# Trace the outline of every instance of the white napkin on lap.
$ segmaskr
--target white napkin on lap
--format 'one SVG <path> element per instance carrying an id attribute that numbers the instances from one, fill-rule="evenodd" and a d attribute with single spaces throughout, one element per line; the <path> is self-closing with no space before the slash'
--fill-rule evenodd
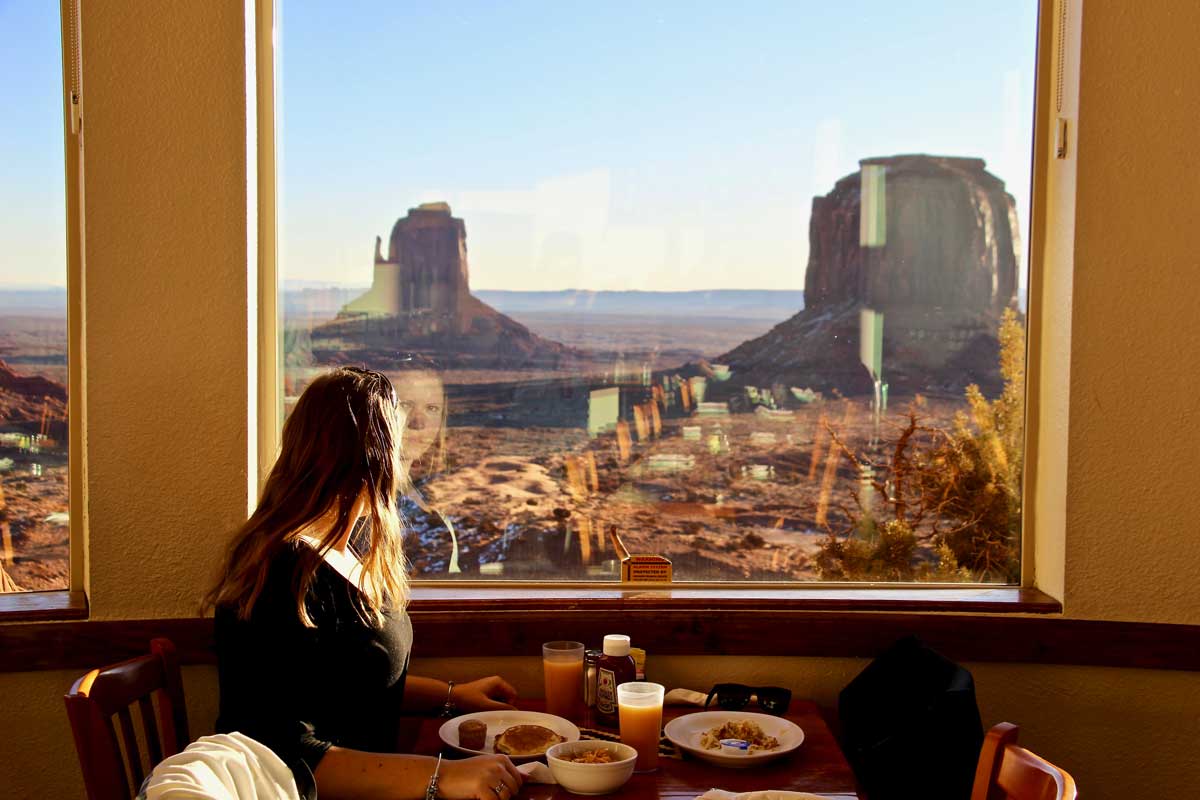
<path id="1" fill-rule="evenodd" d="M 557 782 L 547 765 L 538 761 L 532 761 L 523 764 L 517 765 L 516 769 L 525 776 L 525 781 L 530 783 L 545 784 L 556 784 Z"/>
<path id="2" fill-rule="evenodd" d="M 827 800 L 821 796 L 808 793 L 779 790 L 768 790 L 738 793 L 734 793 L 718 789 L 712 789 L 697 798 L 697 800 Z"/>
<path id="3" fill-rule="evenodd" d="M 184 751 L 169 757 L 156 766 L 144 785 L 144 796 L 149 800 L 299 800 L 298 788 L 290 769 L 271 749 L 244 734 L 234 732 L 203 737 L 189 745 Z"/>

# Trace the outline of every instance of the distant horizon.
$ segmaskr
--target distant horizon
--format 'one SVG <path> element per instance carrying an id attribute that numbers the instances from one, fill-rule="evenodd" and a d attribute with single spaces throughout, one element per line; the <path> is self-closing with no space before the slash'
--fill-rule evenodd
<path id="1" fill-rule="evenodd" d="M 558 294 L 571 293 L 616 294 L 697 294 L 720 293 L 748 293 L 797 294 L 804 295 L 804 289 L 775 289 L 728 287 L 716 289 L 582 289 L 573 287 L 564 289 L 493 289 L 482 287 L 477 289 L 472 286 L 472 294 L 482 290 L 491 293 L 506 291 L 516 294 Z M 344 291 L 365 291 L 371 288 L 364 284 L 357 285 L 305 280 L 293 282 L 284 280 L 279 289 L 285 294 L 313 290 L 334 289 Z M 0 295 L 12 291 L 42 291 L 66 294 L 66 285 L 45 284 L 41 285 L 11 284 L 0 282 Z M 1026 311 L 1027 287 L 1020 287 L 1015 297 L 1022 312 Z M 306 284 L 302 285 L 286 285 L 290 282 Z"/>
<path id="2" fill-rule="evenodd" d="M 573 287 L 558 289 L 522 289 L 478 287 L 471 286 L 470 291 L 502 292 L 506 291 L 530 293 L 539 292 L 550 293 L 573 292 L 586 292 L 655 293 L 672 294 L 714 292 L 758 292 L 803 293 L 803 289 L 788 289 L 745 287 L 732 287 L 696 289 L 628 290 L 592 289 Z M 310 290 L 337 289 L 351 291 L 358 290 L 365 291 L 370 288 L 370 284 L 354 284 L 315 280 L 297 279 L 286 279 L 280 283 L 281 292 Z M 68 289 L 65 284 L 37 284 L 7 283 L 0 281 L 0 292 L 64 292 Z"/>
<path id="3" fill-rule="evenodd" d="M 691 289 L 593 289 L 578 287 L 570 287 L 550 289 L 540 288 L 533 289 L 505 287 L 501 288 L 487 287 L 477 287 L 473 285 L 468 288 L 473 293 L 478 291 L 489 292 L 558 293 L 572 292 L 611 293 L 659 293 L 668 294 L 726 292 L 762 292 L 803 293 L 803 289 L 787 289 L 760 287 L 726 287 Z M 282 291 L 303 291 L 309 289 L 317 290 L 321 289 L 366 290 L 370 288 L 370 284 L 350 284 L 304 279 L 286 279 L 279 285 Z M 0 291 L 5 288 L 0 283 Z"/>
<path id="4" fill-rule="evenodd" d="M 65 291 L 67 287 L 65 283 L 31 283 L 11 282 L 13 283 L 0 282 L 0 291 L 53 291 L 60 290 Z"/>

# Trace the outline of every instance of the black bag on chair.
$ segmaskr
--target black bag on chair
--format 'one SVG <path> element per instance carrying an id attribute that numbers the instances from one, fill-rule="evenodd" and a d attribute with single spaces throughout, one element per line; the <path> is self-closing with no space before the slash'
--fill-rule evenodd
<path id="1" fill-rule="evenodd" d="M 969 800 L 983 738 L 982 725 L 970 672 L 931 650 L 913 636 L 897 641 L 848 684 L 839 695 L 839 715 L 842 727 L 843 749 L 858 779 L 871 800 Z"/>

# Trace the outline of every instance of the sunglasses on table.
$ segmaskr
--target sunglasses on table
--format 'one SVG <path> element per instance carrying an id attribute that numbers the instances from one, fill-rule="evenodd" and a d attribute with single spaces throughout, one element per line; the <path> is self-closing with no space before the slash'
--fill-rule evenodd
<path id="1" fill-rule="evenodd" d="M 754 699 L 758 707 L 769 714 L 782 715 L 788 710 L 792 694 L 790 689 L 779 687 L 753 687 L 735 683 L 722 683 L 716 685 L 711 689 L 705 702 L 706 709 L 715 701 L 716 706 L 724 710 L 735 711 L 743 709 Z"/>

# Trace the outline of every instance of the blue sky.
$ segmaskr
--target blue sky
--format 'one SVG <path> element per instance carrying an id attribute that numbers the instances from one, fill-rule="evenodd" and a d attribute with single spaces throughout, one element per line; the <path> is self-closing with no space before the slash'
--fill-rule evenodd
<path id="1" fill-rule="evenodd" d="M 421 201 L 446 200 L 466 220 L 473 288 L 802 288 L 811 201 L 865 157 L 915 152 L 983 157 L 1016 197 L 1023 228 L 1027 220 L 1036 0 L 985 2 L 939 0 L 727 3 L 461 2 L 454 4 L 281 0 L 281 269 L 283 278 L 360 285 L 369 283 L 374 236 L 386 236 L 396 218 Z M 38 0 L 0 0 L 0 102 L 16 113 L 0 132 L 0 166 L 0 283 L 63 283 L 61 76 L 56 4 Z"/>
<path id="2" fill-rule="evenodd" d="M 285 278 L 369 283 L 374 236 L 387 236 L 395 219 L 421 201 L 446 200 L 466 222 L 473 288 L 533 289 L 803 288 L 811 198 L 857 168 L 858 158 L 909 152 L 981 156 L 1018 198 L 1023 225 L 1027 207 L 1036 14 L 1034 0 L 978 2 L 863 0 L 844 2 L 673 3 L 511 2 L 329 4 L 307 0 L 282 0 L 282 253 Z"/>
<path id="3" fill-rule="evenodd" d="M 0 108 L 3 112 L 0 123 L 0 284 L 66 286 L 65 186 L 61 46 L 58 3 L 47 0 L 0 0 Z"/>

